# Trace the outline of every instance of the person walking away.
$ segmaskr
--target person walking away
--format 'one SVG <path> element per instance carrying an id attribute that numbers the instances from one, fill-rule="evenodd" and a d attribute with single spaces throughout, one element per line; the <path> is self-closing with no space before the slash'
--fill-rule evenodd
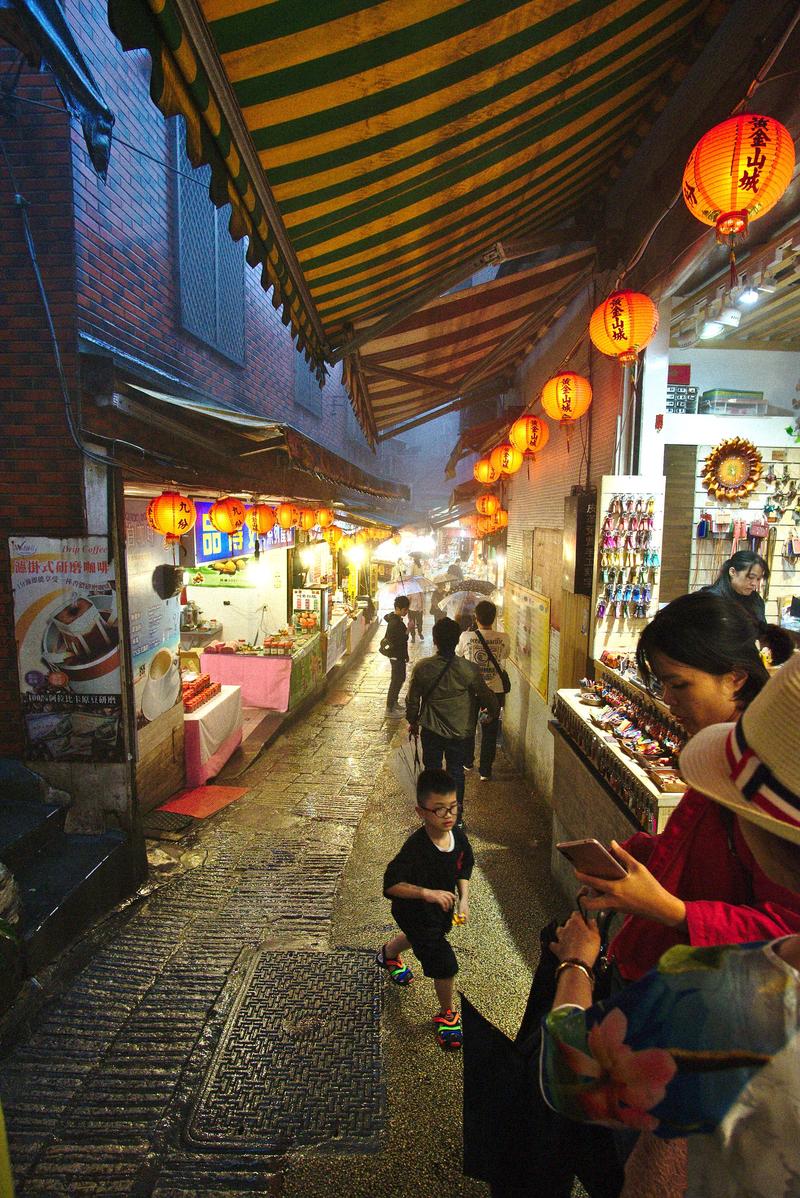
<path id="1" fill-rule="evenodd" d="M 416 812 L 423 825 L 408 838 L 386 869 L 383 882 L 383 894 L 391 900 L 392 915 L 400 930 L 376 953 L 376 962 L 397 986 L 407 986 L 413 979 L 413 974 L 400 955 L 410 948 L 422 966 L 424 975 L 432 979 L 439 1005 L 438 1012 L 433 1018 L 436 1041 L 443 1050 L 461 1049 L 463 1037 L 460 1015 L 453 1002 L 453 980 L 458 970 L 456 957 L 447 937 L 454 922 L 465 923 L 469 915 L 469 882 L 474 864 L 474 855 L 466 835 L 456 825 L 458 809 L 454 783 L 447 773 L 439 769 L 424 769 L 418 777 Z"/>
<path id="2" fill-rule="evenodd" d="M 406 669 L 409 658 L 408 649 L 408 630 L 406 622 L 409 606 L 409 598 L 405 595 L 398 595 L 394 601 L 394 611 L 384 617 L 387 627 L 379 650 L 391 660 L 391 678 L 386 701 L 386 712 L 389 716 L 402 717 L 403 711 L 398 702 L 400 691 L 406 678 Z"/>
<path id="3" fill-rule="evenodd" d="M 423 639 L 423 607 L 424 595 L 422 591 L 416 591 L 409 595 L 409 628 L 412 644 L 418 635 L 421 642 Z"/>
<path id="4" fill-rule="evenodd" d="M 485 683 L 495 695 L 499 705 L 498 716 L 493 719 L 484 718 L 480 721 L 481 731 L 481 748 L 479 762 L 479 773 L 481 781 L 491 780 L 506 691 L 505 686 L 508 677 L 504 668 L 509 655 L 510 639 L 507 633 L 495 630 L 494 625 L 497 613 L 496 605 L 488 600 L 481 600 L 475 607 L 475 628 L 460 639 L 456 650 L 457 654 L 478 665 Z M 470 771 L 474 766 L 476 727 L 467 738 L 465 769 Z"/>
<path id="5" fill-rule="evenodd" d="M 458 824 L 463 823 L 464 785 L 464 764 L 467 738 L 474 729 L 478 708 L 485 707 L 492 718 L 496 718 L 499 708 L 496 696 L 487 686 L 477 665 L 455 655 L 461 629 L 454 620 L 444 617 L 434 625 L 432 635 L 437 654 L 418 662 L 414 667 L 406 697 L 406 713 L 411 737 L 421 733 L 424 768 L 441 769 L 443 761 L 455 785 L 458 805 Z"/>

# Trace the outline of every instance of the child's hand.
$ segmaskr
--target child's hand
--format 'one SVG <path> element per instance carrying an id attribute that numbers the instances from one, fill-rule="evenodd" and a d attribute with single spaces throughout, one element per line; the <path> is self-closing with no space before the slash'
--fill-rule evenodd
<path id="1" fill-rule="evenodd" d="M 442 890 L 424 889 L 423 894 L 424 901 L 439 905 L 443 911 L 451 911 L 455 902 L 455 895 L 451 892 Z"/>
<path id="2" fill-rule="evenodd" d="M 463 924 L 469 920 L 469 900 L 463 897 L 459 899 L 457 910 Z"/>

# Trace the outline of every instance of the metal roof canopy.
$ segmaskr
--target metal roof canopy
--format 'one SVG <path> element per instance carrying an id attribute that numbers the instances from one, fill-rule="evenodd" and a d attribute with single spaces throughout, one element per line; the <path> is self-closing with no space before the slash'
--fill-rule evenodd
<path id="1" fill-rule="evenodd" d="M 308 358 L 317 368 L 368 345 L 369 328 L 381 339 L 393 325 L 469 272 L 494 244 L 507 238 L 546 237 L 563 244 L 562 225 L 587 211 L 646 133 L 658 108 L 705 46 L 724 7 L 705 0 L 424 0 L 401 4 L 363 0 L 298 4 L 293 0 L 109 0 L 110 24 L 126 48 L 147 47 L 153 60 L 151 93 L 165 114 L 185 116 L 189 158 L 212 166 L 211 196 L 218 205 L 231 203 L 231 234 L 248 236 L 248 261 L 263 270 L 263 280 Z M 355 359 L 350 365 L 351 399 L 366 434 L 373 441 L 389 419 L 388 404 L 372 412 L 374 382 Z M 410 396 L 406 407 L 421 412 L 443 394 L 432 375 L 427 396 Z M 416 384 L 384 375 L 384 383 Z"/>
<path id="2" fill-rule="evenodd" d="M 168 452 L 176 458 L 177 469 L 202 473 L 201 467 L 190 462 L 182 464 L 174 445 L 174 440 L 202 449 L 205 455 L 204 465 L 221 456 L 228 467 L 228 476 L 238 466 L 242 476 L 241 489 L 283 494 L 293 493 L 286 485 L 301 474 L 315 477 L 327 485 L 370 496 L 373 503 L 377 499 L 408 501 L 410 489 L 402 484 L 376 478 L 285 424 L 277 424 L 227 407 L 169 393 L 129 382 L 115 384 L 114 391 L 95 396 L 96 411 L 108 410 L 157 432 L 168 433 L 172 439 Z M 84 434 L 89 441 L 98 431 L 102 440 L 121 441 L 116 428 L 108 426 L 99 430 L 83 429 Z"/>

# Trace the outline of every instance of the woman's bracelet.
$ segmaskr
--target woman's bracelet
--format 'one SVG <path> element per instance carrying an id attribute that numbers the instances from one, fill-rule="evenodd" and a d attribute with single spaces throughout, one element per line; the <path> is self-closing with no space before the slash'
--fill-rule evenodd
<path id="1" fill-rule="evenodd" d="M 563 970 L 570 968 L 576 968 L 583 972 L 587 978 L 593 989 L 595 982 L 595 976 L 592 968 L 582 961 L 574 958 L 563 960 L 556 969 L 555 977 L 557 982 L 559 977 Z"/>

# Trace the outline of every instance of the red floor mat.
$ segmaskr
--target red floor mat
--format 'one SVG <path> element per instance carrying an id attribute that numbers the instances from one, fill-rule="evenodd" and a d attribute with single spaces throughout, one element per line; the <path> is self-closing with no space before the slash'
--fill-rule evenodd
<path id="1" fill-rule="evenodd" d="M 209 816 L 247 793 L 248 787 L 231 787 L 210 785 L 179 792 L 157 810 L 168 811 L 187 815 L 200 819 Z"/>

